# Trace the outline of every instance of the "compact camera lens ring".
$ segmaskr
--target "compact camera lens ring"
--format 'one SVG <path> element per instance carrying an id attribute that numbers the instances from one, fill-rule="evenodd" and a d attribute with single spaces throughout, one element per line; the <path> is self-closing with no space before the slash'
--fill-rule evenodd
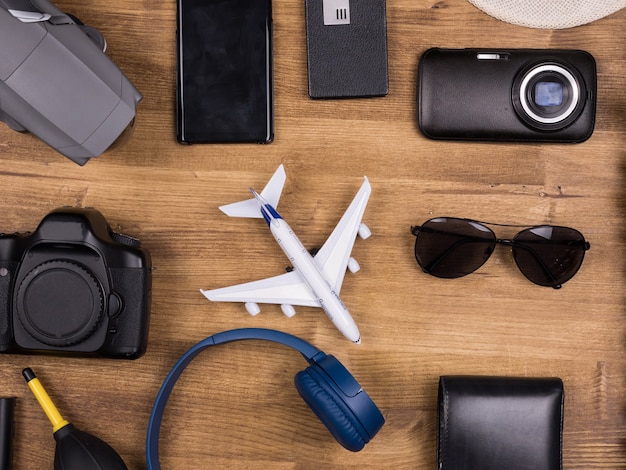
<path id="1" fill-rule="evenodd" d="M 580 91 L 575 78 L 571 73 L 562 67 L 555 65 L 542 65 L 532 70 L 525 76 L 520 85 L 520 98 L 521 104 L 527 114 L 538 122 L 545 124 L 552 124 L 560 122 L 567 118 L 575 109 L 580 98 Z M 539 105 L 531 98 L 533 97 L 532 84 L 536 84 L 538 79 L 546 74 L 556 74 L 556 81 L 560 77 L 565 78 L 566 92 L 571 92 L 566 103 L 567 107 L 564 111 L 553 117 L 549 117 L 542 115 L 543 113 L 536 112 Z"/>
<path id="2" fill-rule="evenodd" d="M 68 260 L 53 260 L 38 265 L 24 277 L 16 292 L 15 311 L 20 322 L 28 334 L 40 343 L 56 347 L 67 347 L 80 343 L 90 337 L 100 324 L 105 310 L 103 290 L 99 282 L 86 267 Z"/>
<path id="3" fill-rule="evenodd" d="M 575 69 L 556 62 L 541 62 L 528 67 L 520 72 L 513 84 L 512 97 L 514 107 L 519 117 L 529 126 L 542 131 L 553 131 L 562 129 L 576 120 L 585 106 L 586 89 L 583 80 Z"/>

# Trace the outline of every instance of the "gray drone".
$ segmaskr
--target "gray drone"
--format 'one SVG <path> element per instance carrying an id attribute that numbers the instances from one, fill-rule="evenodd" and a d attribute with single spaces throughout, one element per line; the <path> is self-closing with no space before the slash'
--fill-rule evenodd
<path id="1" fill-rule="evenodd" d="M 46 0 L 0 0 L 0 120 L 16 131 L 32 133 L 59 152 L 80 165 L 101 154 L 127 134 L 133 126 L 136 106 L 142 98 L 141 94 L 115 64 L 105 55 L 106 41 L 96 29 L 84 25 L 74 17 L 63 12 Z"/>

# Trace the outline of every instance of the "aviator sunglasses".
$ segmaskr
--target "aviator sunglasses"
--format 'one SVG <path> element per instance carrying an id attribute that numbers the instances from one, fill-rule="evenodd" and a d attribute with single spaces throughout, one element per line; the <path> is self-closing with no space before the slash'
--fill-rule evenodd
<path id="1" fill-rule="evenodd" d="M 499 239 L 487 225 L 506 227 L 524 227 L 516 225 L 494 224 L 459 218 L 441 217 L 428 220 L 423 225 L 410 227 L 412 234 L 416 236 L 415 251 L 416 260 L 423 271 L 434 276 L 444 278 L 458 278 L 469 274 L 480 268 L 487 260 L 495 249 L 496 244 L 510 245 L 515 262 L 520 270 L 532 283 L 557 289 L 574 276 L 581 266 L 585 252 L 591 247 L 579 231 L 568 227 L 545 225 L 534 226 L 526 228 L 515 235 L 513 239 Z"/>

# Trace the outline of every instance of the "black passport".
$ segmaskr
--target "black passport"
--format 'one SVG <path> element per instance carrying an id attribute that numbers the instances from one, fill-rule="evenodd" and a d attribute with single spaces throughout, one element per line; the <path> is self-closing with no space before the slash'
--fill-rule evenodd
<path id="1" fill-rule="evenodd" d="M 386 24 L 386 0 L 305 0 L 309 94 L 311 98 L 341 98 L 383 96 L 388 94 L 388 70 Z"/>

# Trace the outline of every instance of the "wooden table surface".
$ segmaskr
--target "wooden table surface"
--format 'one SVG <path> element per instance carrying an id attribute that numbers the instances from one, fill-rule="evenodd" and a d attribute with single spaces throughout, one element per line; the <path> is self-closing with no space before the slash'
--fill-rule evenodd
<path id="1" fill-rule="evenodd" d="M 281 0 L 273 5 L 276 136 L 272 145 L 179 145 L 175 137 L 175 1 L 61 1 L 55 3 L 106 35 L 109 55 L 143 94 L 134 135 L 123 147 L 79 167 L 30 135 L 19 134 L 0 124 L 0 231 L 32 231 L 50 210 L 63 206 L 96 207 L 116 230 L 139 237 L 152 255 L 154 267 L 150 335 L 147 353 L 136 361 L 35 355 L 4 355 L 0 363 L 0 396 L 17 396 L 14 469 L 52 469 L 54 444 L 50 425 L 21 377 L 22 367 L 33 367 L 65 418 L 116 447 L 131 470 L 145 468 L 145 437 L 150 410 L 162 381 L 176 360 L 192 345 L 215 332 L 242 327 L 274 328 L 297 335 L 341 359 L 383 411 L 387 424 L 362 452 L 352 453 L 338 446 L 293 388 L 293 376 L 307 365 L 298 354 L 283 346 L 253 340 L 209 349 L 195 360 L 177 384 L 164 417 L 160 462 L 169 469 L 241 468 L 290 469 L 339 468 L 435 468 L 437 383 L 441 375 L 460 374 L 561 377 L 566 391 L 562 465 L 568 469 L 626 469 L 626 374 L 624 301 L 626 109 L 626 10 L 585 26 L 559 31 L 534 30 L 501 23 L 462 0 L 388 0 L 387 8 L 390 91 L 386 98 L 314 102 L 308 98 L 304 8 L 302 0 Z M 587 142 L 573 145 L 454 143 L 427 140 L 416 126 L 416 72 L 419 55 L 430 47 L 581 48 L 593 54 L 598 66 L 598 101 L 595 133 Z M 353 253 L 363 269 L 356 275 L 347 274 L 341 294 L 361 330 L 363 341 L 359 347 L 345 340 L 320 310 L 304 307 L 290 320 L 274 305 L 252 318 L 239 303 L 210 303 L 198 291 L 280 274 L 288 263 L 261 221 L 227 218 L 216 207 L 247 197 L 248 186 L 262 187 L 281 162 L 288 173 L 280 211 L 308 247 L 321 246 L 367 175 L 373 191 L 364 219 L 374 234 L 368 241 L 357 240 Z M 578 228 L 592 244 L 579 273 L 560 290 L 535 286 L 518 271 L 508 249 L 500 247 L 478 272 L 457 280 L 442 280 L 423 273 L 415 263 L 410 226 L 444 214 L 510 224 L 556 224 Z M 499 236 L 512 236 L 513 229 L 497 228 Z"/>

